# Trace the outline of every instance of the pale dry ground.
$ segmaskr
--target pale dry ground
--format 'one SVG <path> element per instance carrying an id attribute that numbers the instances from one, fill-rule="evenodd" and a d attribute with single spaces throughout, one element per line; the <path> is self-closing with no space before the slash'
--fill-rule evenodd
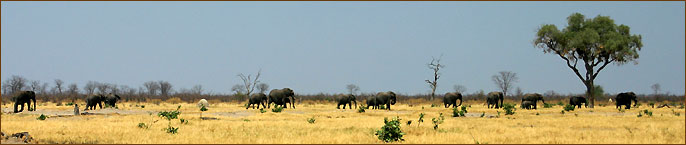
<path id="1" fill-rule="evenodd" d="M 171 124 L 176 127 L 180 126 L 179 133 L 174 135 L 166 133 L 161 129 L 167 126 L 167 121 L 155 116 L 158 111 L 175 109 L 178 104 L 163 103 L 159 105 L 147 103 L 145 108 L 135 107 L 136 103 L 127 103 L 119 104 L 119 110 L 109 109 L 90 111 L 96 113 L 120 113 L 107 115 L 93 115 L 66 117 L 52 117 L 43 121 L 35 120 L 41 113 L 50 115 L 69 114 L 74 109 L 70 106 L 57 106 L 51 103 L 42 103 L 35 112 L 24 112 L 16 114 L 8 114 L 10 105 L 2 105 L 3 113 L 1 117 L 1 130 L 6 133 L 13 133 L 27 131 L 40 143 L 202 143 L 372 143 L 381 143 L 373 133 L 383 125 L 383 118 L 400 116 L 402 124 L 401 128 L 406 134 L 404 143 L 445 143 L 472 144 L 477 142 L 493 144 L 500 143 L 675 143 L 684 144 L 686 133 L 684 109 L 673 109 L 682 115 L 675 116 L 670 108 L 657 109 L 642 107 L 621 113 L 612 106 L 583 109 L 560 115 L 561 107 L 545 108 L 541 107 L 537 110 L 517 110 L 515 115 L 507 115 L 501 114 L 500 118 L 479 117 L 483 111 L 489 117 L 497 114 L 495 109 L 488 109 L 482 104 L 470 102 L 469 117 L 452 118 L 450 109 L 440 107 L 431 107 L 427 104 L 410 106 L 400 103 L 393 106 L 391 111 L 375 110 L 368 109 L 366 113 L 357 113 L 355 109 L 337 110 L 333 104 L 321 104 L 305 103 L 298 105 L 296 109 L 287 109 L 280 113 L 268 112 L 264 113 L 251 109 L 247 110 L 239 103 L 224 103 L 212 106 L 202 116 L 216 117 L 220 120 L 199 120 L 200 110 L 193 104 L 183 102 L 180 117 L 190 120 L 190 124 L 182 125 L 176 120 Z M 431 119 L 438 116 L 439 112 L 444 114 L 445 122 L 439 126 L 439 131 L 433 130 Z M 638 110 L 648 109 L 654 112 L 652 117 L 636 117 Z M 158 120 L 150 129 L 141 129 L 136 126 L 141 122 L 148 124 Z M 427 114 L 419 127 L 417 120 L 420 112 Z M 311 125 L 305 120 L 313 116 L 317 122 Z M 411 127 L 404 124 L 408 120 L 412 120 Z"/>

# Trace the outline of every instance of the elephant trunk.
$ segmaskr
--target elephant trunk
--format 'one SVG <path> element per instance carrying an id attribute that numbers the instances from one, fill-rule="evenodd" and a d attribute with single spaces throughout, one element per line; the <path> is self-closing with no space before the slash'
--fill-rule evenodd
<path id="1" fill-rule="evenodd" d="M 37 103 L 35 98 L 32 98 L 32 99 L 34 106 L 33 110 L 31 111 L 36 111 L 37 107 Z M 29 109 L 31 106 L 30 105 L 30 101 L 29 104 Z"/>
<path id="2" fill-rule="evenodd" d="M 545 102 L 542 98 L 541 100 L 544 105 L 545 103 Z"/>
<path id="3" fill-rule="evenodd" d="M 638 101 L 635 97 L 633 100 L 634 102 L 634 106 L 632 107 L 636 107 L 638 105 Z M 630 101 L 629 103 L 631 103 Z"/>

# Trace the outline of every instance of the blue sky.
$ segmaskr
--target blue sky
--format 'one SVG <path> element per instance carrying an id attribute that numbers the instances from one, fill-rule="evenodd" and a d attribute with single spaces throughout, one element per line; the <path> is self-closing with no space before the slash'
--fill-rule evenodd
<path id="1" fill-rule="evenodd" d="M 452 86 L 456 84 L 466 85 L 468 94 L 482 89 L 487 92 L 498 90 L 490 77 L 500 71 L 510 71 L 518 73 L 519 81 L 514 84 L 525 92 L 543 92 L 553 90 L 559 93 L 582 93 L 586 88 L 560 58 L 533 46 L 533 39 L 537 28 L 543 24 L 555 24 L 560 28 L 566 26 L 566 17 L 577 11 L 591 18 L 599 15 L 610 16 L 616 23 L 631 26 L 631 33 L 643 35 L 644 48 L 640 51 L 639 65 L 608 66 L 596 79 L 596 84 L 602 85 L 608 93 L 631 91 L 639 93 L 652 93 L 650 85 L 660 83 L 663 91 L 678 94 L 684 94 L 684 49 L 684 2 L 2 2 L 1 19 L 1 79 L 5 80 L 12 75 L 20 75 L 32 80 L 50 82 L 54 79 L 61 79 L 68 83 L 77 83 L 80 88 L 89 80 L 127 85 L 137 88 L 145 81 L 166 80 L 173 84 L 175 89 L 191 87 L 199 83 L 208 91 L 216 93 L 229 93 L 232 85 L 240 83 L 238 73 L 254 73 L 262 69 L 262 81 L 274 88 L 290 87 L 300 94 L 329 93 L 344 93 L 346 84 L 357 84 L 363 92 L 392 91 L 411 94 L 426 93 L 430 90 L 424 80 L 432 77 L 432 73 L 426 66 L 433 56 L 443 55 L 443 69 L 437 93 L 452 91 Z"/>

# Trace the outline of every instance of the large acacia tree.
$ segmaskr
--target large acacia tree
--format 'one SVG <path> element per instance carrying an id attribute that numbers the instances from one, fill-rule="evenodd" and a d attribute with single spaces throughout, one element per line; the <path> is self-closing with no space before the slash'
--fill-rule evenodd
<path id="1" fill-rule="evenodd" d="M 534 41 L 535 46 L 543 49 L 543 53 L 551 53 L 555 54 L 565 61 L 567 65 L 583 83 L 586 87 L 586 93 L 589 98 L 589 107 L 593 108 L 595 97 L 593 91 L 594 82 L 599 72 L 605 68 L 608 64 L 613 63 L 617 65 L 622 65 L 631 62 L 637 65 L 638 53 L 642 46 L 641 35 L 631 35 L 629 26 L 623 25 L 615 25 L 614 20 L 607 16 L 597 16 L 591 19 L 586 19 L 583 14 L 575 13 L 567 17 L 568 26 L 560 31 L 554 24 L 547 24 L 543 25 L 539 28 Z"/>

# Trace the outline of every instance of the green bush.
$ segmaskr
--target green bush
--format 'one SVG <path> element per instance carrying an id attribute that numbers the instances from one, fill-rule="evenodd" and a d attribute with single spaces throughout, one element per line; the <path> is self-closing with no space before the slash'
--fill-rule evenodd
<path id="1" fill-rule="evenodd" d="M 140 123 L 137 125 L 139 129 L 140 128 L 147 129 L 150 127 L 144 123 L 140 122 L 142 123 Z"/>
<path id="2" fill-rule="evenodd" d="M 425 114 L 424 113 L 420 113 L 419 116 L 418 122 L 418 126 L 423 122 L 425 121 L 423 119 Z"/>
<path id="3" fill-rule="evenodd" d="M 444 117 L 441 112 L 440 114 L 439 112 L 439 117 L 437 118 L 432 118 L 432 123 L 433 121 L 434 127 L 433 125 L 434 130 L 437 130 L 439 126 L 439 124 L 443 123 L 444 121 Z"/>
<path id="4" fill-rule="evenodd" d="M 543 106 L 545 108 L 550 108 L 554 106 L 554 104 L 552 104 L 544 103 Z"/>
<path id="5" fill-rule="evenodd" d="M 561 101 L 560 101 L 556 104 L 559 106 L 563 106 L 565 104 Z"/>
<path id="6" fill-rule="evenodd" d="M 505 103 L 503 104 L 503 108 L 505 111 L 505 115 L 511 115 L 515 114 L 516 107 L 515 106 L 515 105 L 507 103 Z"/>
<path id="7" fill-rule="evenodd" d="M 452 114 L 453 113 L 452 117 L 465 117 L 465 115 L 463 114 L 467 113 L 467 109 L 466 108 L 468 107 L 464 106 L 461 106 L 461 110 L 457 111 L 459 110 L 456 108 L 451 109 L 453 110 Z"/>
<path id="8" fill-rule="evenodd" d="M 563 111 L 562 109 L 560 113 L 564 115 L 565 113 L 564 109 Z"/>
<path id="9" fill-rule="evenodd" d="M 38 118 L 37 116 L 37 120 L 44 120 L 50 117 L 43 115 L 45 114 L 41 114 Z"/>
<path id="10" fill-rule="evenodd" d="M 276 104 L 274 108 L 272 108 L 272 112 L 278 113 L 282 112 L 283 108 L 284 107 L 278 106 L 277 108 Z"/>
<path id="11" fill-rule="evenodd" d="M 71 106 L 75 104 L 72 102 L 67 103 L 65 105 L 67 106 Z"/>
<path id="12" fill-rule="evenodd" d="M 540 115 L 538 112 L 534 115 Z"/>
<path id="13" fill-rule="evenodd" d="M 381 129 L 376 131 L 375 135 L 378 136 L 378 139 L 383 141 L 384 142 L 404 141 L 404 139 L 402 138 L 405 133 L 403 133 L 400 127 L 400 120 L 397 116 L 390 121 L 388 121 L 388 118 L 384 118 L 384 123 L 385 125 L 381 127 Z"/>
<path id="14" fill-rule="evenodd" d="M 673 109 L 671 110 L 674 115 L 676 116 L 680 116 L 680 112 L 673 111 L 675 110 Z"/>
<path id="15" fill-rule="evenodd" d="M 386 106 L 384 105 L 379 105 L 379 109 L 386 109 Z"/>
<path id="16" fill-rule="evenodd" d="M 643 112 L 645 115 L 652 116 L 652 111 L 650 111 L 646 109 L 647 110 L 643 110 Z"/>
<path id="17" fill-rule="evenodd" d="M 576 107 L 570 104 L 567 104 L 563 107 L 564 111 L 574 111 L 575 108 Z"/>
<path id="18" fill-rule="evenodd" d="M 365 112 L 365 108 L 367 108 L 361 105 L 358 107 L 358 108 L 357 112 L 360 113 L 364 113 Z"/>
<path id="19" fill-rule="evenodd" d="M 169 126 L 166 128 L 163 129 L 168 133 L 174 134 L 178 133 L 178 131 L 179 127 L 173 128 L 175 127 Z"/>
<path id="20" fill-rule="evenodd" d="M 264 113 L 268 111 L 264 110 L 264 108 L 260 108 L 260 113 Z"/>
<path id="21" fill-rule="evenodd" d="M 139 107 L 144 108 L 145 108 L 145 105 L 142 105 Z"/>
<path id="22" fill-rule="evenodd" d="M 438 105 L 432 104 L 431 103 L 431 107 L 438 107 Z"/>
<path id="23" fill-rule="evenodd" d="M 314 117 L 310 118 L 308 118 L 307 122 L 311 124 L 314 124 L 316 120 L 315 121 Z"/>
<path id="24" fill-rule="evenodd" d="M 181 124 L 188 124 L 188 120 L 181 118 L 183 119 L 180 119 Z"/>
<path id="25" fill-rule="evenodd" d="M 180 110 L 181 106 L 179 105 L 175 111 L 164 111 L 158 112 L 158 116 L 168 120 L 177 119 L 179 114 L 180 114 L 179 108 Z"/>
<path id="26" fill-rule="evenodd" d="M 655 104 L 654 102 L 649 102 L 649 104 L 648 105 L 652 107 L 653 109 Z"/>
<path id="27" fill-rule="evenodd" d="M 485 112 L 481 112 L 483 113 L 479 116 L 483 118 L 485 116 Z"/>
<path id="28" fill-rule="evenodd" d="M 413 120 L 408 120 L 406 124 L 409 126 L 411 125 L 412 121 Z"/>

